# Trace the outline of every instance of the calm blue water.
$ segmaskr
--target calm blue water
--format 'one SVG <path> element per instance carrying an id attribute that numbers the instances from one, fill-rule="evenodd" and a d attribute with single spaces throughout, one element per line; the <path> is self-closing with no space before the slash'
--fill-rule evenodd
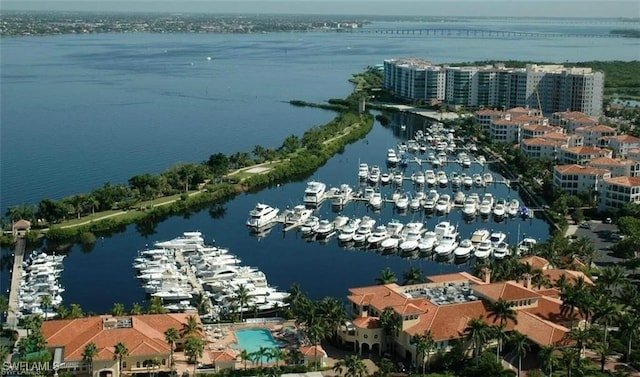
<path id="1" fill-rule="evenodd" d="M 278 341 L 277 343 L 268 329 L 261 329 L 250 329 L 234 331 L 238 341 L 238 345 L 234 348 L 245 350 L 249 353 L 257 352 L 262 347 L 269 349 L 279 346 Z M 268 362 L 267 357 L 263 358 L 263 362 Z"/>
<path id="2" fill-rule="evenodd" d="M 629 39 L 598 39 L 483 40 L 321 33 L 252 35 L 122 34 L 17 38 L 3 38 L 0 48 L 1 141 L 0 156 L 0 209 L 20 203 L 36 203 L 44 197 L 58 198 L 100 187 L 104 182 L 120 183 L 141 172 L 157 173 L 177 163 L 206 160 L 211 153 L 251 151 L 256 144 L 275 148 L 290 134 L 300 135 L 309 127 L 327 122 L 334 114 L 322 110 L 295 108 L 283 102 L 292 99 L 316 101 L 345 96 L 353 88 L 347 81 L 351 74 L 389 58 L 418 55 L 438 63 L 490 59 L 515 59 L 558 62 L 606 59 L 637 60 L 638 41 Z M 124 232 L 98 242 L 89 254 L 74 246 L 65 262 L 63 277 L 65 304 L 79 303 L 87 310 L 104 313 L 115 302 L 130 303 L 144 300 L 144 291 L 138 286 L 131 263 L 137 251 L 154 241 L 172 238 L 187 230 L 199 230 L 243 259 L 244 264 L 258 267 L 266 273 L 271 283 L 284 289 L 297 281 L 314 299 L 328 295 L 344 298 L 348 287 L 373 283 L 380 270 L 388 266 L 399 274 L 415 265 L 431 274 L 469 268 L 430 261 L 383 257 L 371 252 L 341 249 L 334 241 L 324 245 L 303 241 L 295 232 L 283 235 L 277 228 L 262 240 L 249 236 L 244 224 L 248 211 L 260 200 L 283 209 L 301 202 L 305 181 L 240 196 L 224 206 L 225 216 L 212 219 L 207 209 L 186 218 L 174 217 L 158 225 L 153 235 L 142 236 L 132 224 Z M 336 156 L 312 176 L 334 186 L 347 182 L 355 186 L 358 161 L 384 165 L 385 150 L 406 137 L 398 128 L 383 128 L 378 125 L 366 139 L 348 147 L 343 154 Z M 478 227 L 504 230 L 514 243 L 519 231 L 543 239 L 547 237 L 547 225 L 541 221 L 465 224 L 454 211 L 447 220 L 459 224 L 463 237 Z M 565 31 L 566 25 L 507 25 L 530 32 L 542 27 Z M 384 222 L 397 215 L 385 207 L 376 217 Z M 367 209 L 351 205 L 344 213 L 363 215 Z M 508 198 L 517 195 L 503 186 L 495 196 Z M 318 211 L 324 216 L 336 216 L 325 206 Z M 9 273 L 5 271 L 0 281 L 5 291 Z M 430 229 L 440 219 L 425 219 Z"/>

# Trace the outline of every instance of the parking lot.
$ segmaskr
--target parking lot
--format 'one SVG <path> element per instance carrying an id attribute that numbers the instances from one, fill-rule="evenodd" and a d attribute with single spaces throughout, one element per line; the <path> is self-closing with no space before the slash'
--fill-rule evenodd
<path id="1" fill-rule="evenodd" d="M 600 266 L 605 266 L 614 264 L 623 260 L 623 259 L 612 256 L 609 248 L 616 242 L 611 239 L 611 234 L 619 232 L 617 226 L 613 224 L 606 224 L 600 221 L 593 220 L 588 222 L 590 228 L 586 228 L 575 226 L 570 226 L 569 235 L 575 228 L 575 236 L 580 237 L 585 237 L 593 241 L 595 248 L 598 252 L 598 255 L 593 262 Z"/>

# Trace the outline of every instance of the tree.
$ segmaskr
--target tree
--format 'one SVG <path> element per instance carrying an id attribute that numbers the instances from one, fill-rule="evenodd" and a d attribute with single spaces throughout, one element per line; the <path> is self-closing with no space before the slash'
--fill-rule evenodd
<path id="1" fill-rule="evenodd" d="M 377 278 L 376 277 L 376 281 L 378 285 L 382 285 L 394 283 L 397 283 L 398 280 L 396 274 L 388 267 L 381 271 L 381 275 Z"/>
<path id="2" fill-rule="evenodd" d="M 194 376 L 196 376 L 196 372 L 198 364 L 198 359 L 203 356 L 204 348 L 204 341 L 200 337 L 195 335 L 191 335 L 186 341 L 184 347 L 184 352 L 190 361 L 194 363 Z"/>
<path id="3" fill-rule="evenodd" d="M 221 153 L 211 154 L 206 164 L 215 176 L 220 176 L 226 174 L 229 168 L 230 164 L 230 160 L 225 154 Z"/>
<path id="4" fill-rule="evenodd" d="M 620 323 L 620 332 L 623 338 L 627 340 L 627 345 L 626 360 L 629 361 L 631 357 L 632 349 L 632 342 L 640 337 L 640 316 L 636 313 L 632 311 L 627 312 L 623 313 Z"/>
<path id="5" fill-rule="evenodd" d="M 265 347 L 261 346 L 260 345 L 259 349 L 254 352 L 254 356 L 255 362 L 260 364 L 260 368 L 264 367 L 263 366 L 263 362 L 265 357 L 269 357 L 269 349 Z"/>
<path id="6" fill-rule="evenodd" d="M 277 347 L 274 347 L 269 350 L 269 359 L 274 359 L 275 361 L 276 367 L 278 366 L 279 362 L 279 361 L 284 360 L 285 356 L 285 354 L 281 349 Z"/>
<path id="7" fill-rule="evenodd" d="M 202 333 L 203 329 L 195 316 L 189 315 L 186 319 L 186 321 L 183 326 L 180 332 L 181 337 L 185 338 L 192 335 L 198 335 Z"/>
<path id="8" fill-rule="evenodd" d="M 195 305 L 198 311 L 198 314 L 203 315 L 208 313 L 210 309 L 210 301 L 208 297 L 202 292 L 198 292 L 194 297 L 195 301 Z"/>
<path id="9" fill-rule="evenodd" d="M 317 371 L 318 363 L 318 345 L 320 344 L 320 340 L 326 332 L 326 330 L 323 325 L 320 321 L 314 321 L 308 325 L 307 330 L 307 334 L 311 341 L 314 346 L 314 371 Z"/>
<path id="10" fill-rule="evenodd" d="M 465 331 L 467 334 L 467 339 L 473 342 L 473 350 L 475 361 L 476 366 L 478 365 L 480 352 L 484 344 L 488 339 L 490 335 L 490 329 L 484 320 L 482 316 L 475 318 L 473 318 L 469 321 Z"/>
<path id="11" fill-rule="evenodd" d="M 82 353 L 82 358 L 83 360 L 88 362 L 89 366 L 90 377 L 91 376 L 93 376 L 93 360 L 98 353 L 97 345 L 93 342 L 88 342 L 90 343 L 86 344 Z"/>
<path id="12" fill-rule="evenodd" d="M 50 295 L 46 294 L 40 297 L 40 303 L 44 312 L 44 318 L 45 322 L 48 319 L 49 311 L 52 307 L 52 299 Z"/>
<path id="13" fill-rule="evenodd" d="M 239 308 L 240 316 L 240 322 L 244 321 L 243 320 L 243 314 L 245 306 L 247 305 L 250 299 L 249 291 L 247 287 L 243 284 L 240 284 L 237 289 L 236 292 L 235 300 Z"/>
<path id="14" fill-rule="evenodd" d="M 333 370 L 339 375 L 345 372 L 344 377 L 363 377 L 367 376 L 367 370 L 366 366 L 362 360 L 358 356 L 354 355 L 348 355 L 343 359 L 339 361 L 334 365 Z"/>
<path id="15" fill-rule="evenodd" d="M 175 364 L 173 355 L 174 357 L 175 342 L 180 339 L 180 335 L 178 330 L 174 327 L 170 327 L 164 332 L 165 340 L 169 345 L 170 347 L 170 358 L 169 360 L 172 372 Z"/>
<path id="16" fill-rule="evenodd" d="M 132 305 L 130 312 L 131 315 L 139 315 L 143 314 L 143 309 L 141 305 L 139 303 L 135 302 Z"/>
<path id="17" fill-rule="evenodd" d="M 562 364 L 566 367 L 567 371 L 567 377 L 571 377 L 573 372 L 575 368 L 580 368 L 581 364 L 581 360 L 580 353 L 577 349 L 573 348 L 564 348 L 561 352 L 561 359 Z"/>
<path id="18" fill-rule="evenodd" d="M 252 356 L 247 350 L 243 349 L 240 354 L 241 360 L 243 360 L 244 364 L 244 369 L 246 372 L 247 366 L 247 361 L 251 360 L 252 358 Z"/>
<path id="19" fill-rule="evenodd" d="M 75 304 L 71 304 L 69 315 L 68 317 L 74 319 L 80 318 L 84 317 L 84 313 L 80 305 L 73 303 Z"/>
<path id="20" fill-rule="evenodd" d="M 163 306 L 163 302 L 162 298 L 154 296 L 153 295 L 150 299 L 150 303 L 147 312 L 149 314 L 163 314 L 167 312 L 167 309 Z"/>
<path id="21" fill-rule="evenodd" d="M 430 359 L 431 351 L 435 345 L 435 341 L 431 332 L 427 330 L 422 336 L 417 334 L 412 337 L 412 340 L 415 344 L 416 349 L 416 353 L 420 356 L 422 363 L 422 370 L 423 376 L 425 371 L 425 361 L 428 366 L 430 363 Z"/>
<path id="22" fill-rule="evenodd" d="M 124 359 L 128 356 L 129 352 L 129 351 L 125 344 L 121 342 L 120 342 L 115 345 L 114 356 L 114 360 L 118 360 L 118 376 L 122 376 L 122 365 L 123 359 Z"/>
<path id="23" fill-rule="evenodd" d="M 56 223 L 65 218 L 67 214 L 67 206 L 63 202 L 50 199 L 44 199 L 39 203 L 38 210 L 38 216 L 46 221 L 51 224 Z"/>
<path id="24" fill-rule="evenodd" d="M 423 273 L 421 269 L 416 267 L 411 267 L 409 270 L 404 272 L 403 275 L 403 285 L 409 285 L 423 283 L 424 281 Z"/>
<path id="25" fill-rule="evenodd" d="M 517 313 L 513 308 L 513 304 L 501 298 L 499 300 L 489 305 L 489 309 L 488 318 L 495 317 L 496 320 L 499 320 L 500 326 L 497 327 L 498 332 L 498 345 L 496 355 L 498 355 L 501 350 L 502 343 L 502 339 L 504 335 L 504 331 L 509 320 L 510 320 L 515 324 L 517 324 Z M 497 356 L 497 362 L 499 359 Z"/>
<path id="26" fill-rule="evenodd" d="M 609 324 L 619 318 L 624 309 L 622 305 L 612 302 L 610 296 L 603 296 L 598 300 L 598 304 L 596 307 L 596 311 L 594 315 L 594 320 L 600 323 L 604 324 L 604 334 L 603 343 L 607 343 L 607 339 Z"/>
<path id="27" fill-rule="evenodd" d="M 556 348 L 552 345 L 545 346 L 541 346 L 538 355 L 542 362 L 543 366 L 543 370 L 547 371 L 549 377 L 552 377 L 553 368 L 557 360 L 555 354 Z"/>
<path id="28" fill-rule="evenodd" d="M 402 325 L 400 318 L 396 315 L 394 309 L 389 306 L 384 309 L 379 318 L 379 321 L 385 335 L 385 338 L 388 350 L 394 348 L 395 340 L 394 340 L 398 335 L 401 329 Z M 394 341 L 389 341 L 390 338 Z"/>
<path id="29" fill-rule="evenodd" d="M 317 304 L 316 309 L 317 315 L 319 315 L 323 323 L 323 327 L 326 329 L 328 334 L 332 335 L 333 339 L 337 340 L 337 331 L 340 325 L 344 324 L 346 318 L 343 303 L 337 299 L 332 297 L 325 297 Z"/>
<path id="30" fill-rule="evenodd" d="M 607 357 L 613 353 L 613 348 L 611 344 L 611 343 L 605 341 L 603 342 L 598 342 L 595 347 L 595 350 L 600 360 L 600 371 L 604 373 L 605 372 L 605 368 Z"/>
<path id="31" fill-rule="evenodd" d="M 114 316 L 121 316 L 125 315 L 125 309 L 123 304 L 121 303 L 114 303 L 114 305 L 111 311 L 111 314 Z"/>
<path id="32" fill-rule="evenodd" d="M 511 341 L 518 356 L 518 376 L 520 376 L 522 364 L 522 359 L 526 354 L 527 350 L 529 350 L 529 346 L 527 336 L 517 331 L 514 331 L 511 337 Z"/>
<path id="33" fill-rule="evenodd" d="M 5 345 L 0 345 L 0 361 L 4 362 L 11 353 L 10 349 Z"/>

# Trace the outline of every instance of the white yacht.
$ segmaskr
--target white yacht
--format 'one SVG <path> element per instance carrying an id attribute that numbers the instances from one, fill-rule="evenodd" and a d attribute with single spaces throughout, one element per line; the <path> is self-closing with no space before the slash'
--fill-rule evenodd
<path id="1" fill-rule="evenodd" d="M 441 257 L 448 256 L 457 248 L 459 244 L 457 238 L 458 240 L 458 232 L 453 232 L 455 233 L 451 233 L 443 235 L 439 241 L 439 243 L 434 250 L 437 255 Z"/>
<path id="2" fill-rule="evenodd" d="M 484 240 L 479 243 L 476 247 L 474 254 L 477 259 L 485 259 L 491 256 L 492 250 L 492 246 L 490 241 L 488 240 Z"/>
<path id="3" fill-rule="evenodd" d="M 488 172 L 483 175 L 483 180 L 485 184 L 489 184 L 494 183 L 493 175 L 490 173 Z"/>
<path id="4" fill-rule="evenodd" d="M 418 247 L 421 254 L 425 255 L 433 251 L 434 247 L 438 245 L 438 239 L 437 234 L 433 231 L 428 231 L 423 234 L 421 238 L 418 242 Z"/>
<path id="5" fill-rule="evenodd" d="M 393 174 L 393 183 L 396 185 L 401 186 L 403 183 L 404 177 L 401 172 L 397 172 Z"/>
<path id="6" fill-rule="evenodd" d="M 501 242 L 493 248 L 493 255 L 495 259 L 504 259 L 505 257 L 510 255 L 509 246 L 506 242 Z"/>
<path id="7" fill-rule="evenodd" d="M 476 187 L 482 187 L 486 184 L 485 183 L 481 175 L 477 173 L 475 174 L 473 174 L 472 179 L 473 177 L 473 182 Z"/>
<path id="8" fill-rule="evenodd" d="M 335 195 L 332 200 L 332 205 L 336 206 L 337 207 L 343 207 L 351 198 L 351 196 L 353 192 L 353 188 L 347 184 L 341 184 L 339 189 Z"/>
<path id="9" fill-rule="evenodd" d="M 369 169 L 368 164 L 364 163 L 360 163 L 359 165 L 359 169 L 358 176 L 361 181 L 363 181 L 367 179 L 369 174 Z"/>
<path id="10" fill-rule="evenodd" d="M 430 186 L 434 186 L 436 184 L 437 180 L 437 178 L 434 171 L 432 170 L 426 170 L 425 173 L 425 180 L 426 184 Z"/>
<path id="11" fill-rule="evenodd" d="M 204 239 L 201 232 L 184 232 L 182 236 L 166 241 L 156 242 L 154 245 L 159 248 L 172 249 L 194 250 L 198 247 L 204 246 Z"/>
<path id="12" fill-rule="evenodd" d="M 512 199 L 509 203 L 507 208 L 507 212 L 509 216 L 513 217 L 517 216 L 520 209 L 520 204 L 518 200 L 519 199 Z"/>
<path id="13" fill-rule="evenodd" d="M 383 224 L 377 226 L 373 232 L 367 237 L 366 241 L 369 248 L 377 248 L 380 243 L 391 236 L 387 229 L 387 226 Z"/>
<path id="14" fill-rule="evenodd" d="M 380 192 L 374 192 L 370 198 L 368 203 L 371 208 L 375 210 L 379 210 L 382 206 L 383 200 L 382 201 L 382 196 Z"/>
<path id="15" fill-rule="evenodd" d="M 496 219 L 501 219 L 505 216 L 506 210 L 505 201 L 502 199 L 498 199 L 500 200 L 497 200 L 495 205 L 493 209 L 493 214 Z"/>
<path id="16" fill-rule="evenodd" d="M 316 230 L 316 239 L 324 239 L 329 238 L 331 234 L 335 233 L 335 223 L 326 219 L 322 219 L 321 221 L 320 219 L 318 226 Z"/>
<path id="17" fill-rule="evenodd" d="M 471 240 L 474 245 L 476 245 L 484 241 L 488 240 L 491 234 L 488 229 L 477 229 L 472 233 Z"/>
<path id="18" fill-rule="evenodd" d="M 463 186 L 466 188 L 471 188 L 473 184 L 473 179 L 471 176 L 467 175 L 466 175 L 462 177 L 463 181 Z"/>
<path id="19" fill-rule="evenodd" d="M 437 180 L 440 187 L 447 187 L 449 181 L 447 176 L 445 172 L 443 171 L 438 171 L 437 174 Z"/>
<path id="20" fill-rule="evenodd" d="M 378 165 L 374 165 L 371 169 L 368 176 L 368 181 L 372 184 L 376 184 L 379 182 L 381 173 L 380 167 Z"/>
<path id="21" fill-rule="evenodd" d="M 270 206 L 262 203 L 258 203 L 255 208 L 250 211 L 249 216 L 247 220 L 246 225 L 253 228 L 259 228 L 267 225 L 271 223 L 276 219 L 279 212 L 279 209 Z"/>
<path id="22" fill-rule="evenodd" d="M 396 250 L 401 242 L 403 241 L 403 239 L 401 235 L 394 235 L 386 239 L 381 242 L 378 248 L 384 255 L 388 252 Z"/>
<path id="23" fill-rule="evenodd" d="M 407 209 L 408 207 L 409 202 L 409 198 L 407 194 L 402 194 L 396 199 L 395 204 L 396 209 L 402 211 Z"/>
<path id="24" fill-rule="evenodd" d="M 424 185 L 425 183 L 425 177 L 424 173 L 420 170 L 418 171 L 413 173 L 411 177 L 414 184 L 419 185 Z"/>
<path id="25" fill-rule="evenodd" d="M 336 230 L 341 230 L 348 222 L 349 221 L 349 217 L 341 215 L 340 215 L 336 217 L 333 222 L 335 231 Z"/>
<path id="26" fill-rule="evenodd" d="M 462 166 L 465 168 L 470 168 L 471 164 L 471 160 L 468 156 L 464 156 L 462 160 Z"/>
<path id="27" fill-rule="evenodd" d="M 437 214 L 444 214 L 449 213 L 451 206 L 451 199 L 449 194 L 441 194 L 436 204 L 435 209 Z"/>
<path id="28" fill-rule="evenodd" d="M 530 238 L 524 238 L 518 245 L 517 249 L 518 253 L 526 255 L 534 248 L 537 243 L 536 239 Z"/>
<path id="29" fill-rule="evenodd" d="M 347 224 L 343 226 L 337 239 L 341 242 L 348 242 L 352 241 L 354 235 L 360 225 L 361 219 L 357 218 L 351 218 Z"/>
<path id="30" fill-rule="evenodd" d="M 465 239 L 460 242 L 458 246 L 454 251 L 454 256 L 459 259 L 463 259 L 468 258 L 471 254 L 475 247 L 470 239 Z"/>
<path id="31" fill-rule="evenodd" d="M 285 225 L 300 224 L 307 220 L 311 215 L 313 211 L 305 206 L 303 205 L 296 205 L 290 210 L 286 211 L 285 218 Z"/>
<path id="32" fill-rule="evenodd" d="M 477 206 L 476 201 L 472 198 L 470 197 L 465 200 L 462 211 L 465 217 L 470 218 L 472 218 L 476 216 L 477 212 Z"/>
<path id="33" fill-rule="evenodd" d="M 489 240 L 494 248 L 499 244 L 505 241 L 506 239 L 506 234 L 502 232 L 494 232 L 490 234 Z"/>
<path id="34" fill-rule="evenodd" d="M 304 192 L 303 202 L 307 205 L 316 206 L 320 204 L 324 198 L 326 190 L 326 184 L 316 181 L 311 181 L 307 183 L 307 186 Z"/>
<path id="35" fill-rule="evenodd" d="M 389 165 L 393 165 L 397 164 L 400 160 L 395 150 L 393 149 L 388 149 L 387 154 L 386 160 Z"/>
<path id="36" fill-rule="evenodd" d="M 385 185 L 389 184 L 391 180 L 391 176 L 389 173 L 385 172 L 380 175 L 380 183 L 384 185 Z"/>
<path id="37" fill-rule="evenodd" d="M 454 204 L 459 205 L 463 205 L 465 201 L 466 197 L 464 193 L 461 191 L 457 191 L 454 197 Z"/>
<path id="38" fill-rule="evenodd" d="M 319 227 L 320 219 L 316 216 L 311 216 L 302 224 L 301 229 L 301 231 L 303 235 L 310 235 L 315 233 Z"/>
<path id="39" fill-rule="evenodd" d="M 398 235 L 400 234 L 404 227 L 404 224 L 402 223 L 397 220 L 392 220 L 385 226 L 387 227 L 387 231 L 391 236 Z"/>
<path id="40" fill-rule="evenodd" d="M 404 240 L 398 246 L 403 253 L 408 253 L 418 248 L 418 243 L 424 230 L 423 229 L 423 223 L 417 222 L 410 222 L 405 226 L 404 231 Z"/>
<path id="41" fill-rule="evenodd" d="M 359 227 L 353 235 L 352 238 L 353 242 L 357 244 L 361 244 L 365 243 L 367 238 L 373 231 L 375 224 L 375 220 L 374 220 L 366 216 L 361 220 Z"/>
<path id="42" fill-rule="evenodd" d="M 455 226 L 450 223 L 446 221 L 444 221 L 439 223 L 435 226 L 434 231 L 436 234 L 439 240 L 445 235 L 454 233 L 455 231 Z"/>

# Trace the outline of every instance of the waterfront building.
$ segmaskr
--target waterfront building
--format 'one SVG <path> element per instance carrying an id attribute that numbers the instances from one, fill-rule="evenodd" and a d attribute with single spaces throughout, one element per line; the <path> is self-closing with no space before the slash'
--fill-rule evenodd
<path id="1" fill-rule="evenodd" d="M 579 146 L 569 147 L 561 148 L 559 156 L 559 162 L 562 164 L 573 164 L 584 165 L 594 158 L 603 157 L 612 157 L 612 151 L 608 149 L 595 147 Z"/>
<path id="2" fill-rule="evenodd" d="M 403 99 L 413 101 L 442 101 L 445 97 L 445 71 L 443 67 L 436 66 L 423 59 L 413 58 L 405 59 L 393 59 L 384 61 L 384 87 L 392 91 L 397 96 Z"/>
<path id="3" fill-rule="evenodd" d="M 539 137 L 538 138 L 522 139 L 520 142 L 520 148 L 522 153 L 532 158 L 546 158 L 557 159 L 561 149 L 568 146 L 567 140 L 562 140 Z"/>
<path id="4" fill-rule="evenodd" d="M 611 177 L 628 176 L 640 176 L 640 161 L 636 160 L 619 158 L 599 157 L 600 158 L 595 158 L 589 161 L 588 166 L 596 168 L 608 169 L 611 173 Z"/>
<path id="5" fill-rule="evenodd" d="M 159 365 L 155 368 L 153 372 L 171 372 L 170 360 L 171 348 L 165 340 L 164 332 L 172 327 L 180 331 L 187 322 L 187 317 L 193 315 L 202 327 L 198 314 L 173 313 L 171 314 L 156 314 L 115 317 L 109 315 L 95 316 L 81 318 L 43 321 L 42 331 L 48 347 L 53 355 L 53 361 L 56 365 L 60 365 L 60 371 L 68 372 L 74 374 L 88 374 L 90 369 L 88 362 L 82 356 L 85 346 L 91 342 L 95 344 L 98 352 L 93 361 L 93 377 L 106 377 L 118 375 L 118 363 L 115 352 L 115 345 L 120 342 L 124 344 L 128 350 L 128 354 L 122 361 L 122 372 L 129 374 L 148 372 L 147 364 L 148 360 L 158 360 Z M 176 342 L 176 348 L 180 348 L 185 340 L 181 339 Z"/>
<path id="6" fill-rule="evenodd" d="M 599 117 L 602 112 L 604 73 L 587 68 L 565 67 L 561 65 L 541 65 L 529 64 L 524 68 L 509 68 L 501 64 L 486 66 L 437 66 L 423 59 L 391 59 L 384 62 L 384 86 L 399 97 L 408 100 L 420 100 L 443 99 L 440 95 L 444 92 L 444 99 L 450 108 L 506 108 L 517 107 L 536 108 L 547 114 L 562 111 L 583 113 L 587 116 Z"/>
<path id="7" fill-rule="evenodd" d="M 601 147 L 605 146 L 601 139 L 605 137 L 615 136 L 617 134 L 616 129 L 605 125 L 595 125 L 591 126 L 587 126 L 579 127 L 575 128 L 575 134 L 583 137 L 583 146 L 594 146 Z"/>
<path id="8" fill-rule="evenodd" d="M 548 122 L 543 122 L 543 124 L 533 123 L 522 126 L 521 133 L 521 138 L 528 138 L 543 137 L 548 134 L 553 133 L 558 133 L 563 134 L 565 130 L 560 127 L 548 125 Z M 548 118 L 543 118 L 546 120 Z"/>
<path id="9" fill-rule="evenodd" d="M 639 161 L 640 163 L 640 148 L 632 148 L 627 151 L 628 158 L 633 160 L 635 161 Z"/>
<path id="10" fill-rule="evenodd" d="M 560 126 L 564 128 L 567 133 L 575 133 L 576 129 L 580 127 L 585 127 L 594 126 L 598 124 L 597 120 L 580 111 L 561 111 L 552 113 L 550 120 L 551 125 Z"/>
<path id="11" fill-rule="evenodd" d="M 618 136 L 602 137 L 602 146 L 612 149 L 617 157 L 627 158 L 629 150 L 640 148 L 640 138 L 630 135 L 616 135 Z"/>
<path id="12" fill-rule="evenodd" d="M 567 192 L 572 195 L 576 195 L 580 192 L 589 191 L 595 192 L 598 188 L 598 182 L 601 182 L 605 178 L 610 178 L 612 175 L 610 171 L 605 169 L 572 164 L 570 165 L 558 165 L 554 166 L 553 175 L 553 182 L 554 186 Z"/>
<path id="13" fill-rule="evenodd" d="M 503 111 L 492 109 L 482 109 L 475 111 L 474 115 L 477 123 L 481 126 L 483 130 L 488 132 L 490 126 L 492 121 L 494 120 L 503 118 L 505 116 L 505 112 Z"/>
<path id="14" fill-rule="evenodd" d="M 629 203 L 640 203 L 640 177 L 633 177 L 623 176 L 621 177 L 617 177 L 605 179 L 600 183 L 599 192 L 599 203 L 598 210 L 601 211 L 621 208 Z"/>
<path id="15" fill-rule="evenodd" d="M 517 316 L 517 322 L 507 321 L 505 331 L 510 332 L 516 330 L 526 335 L 530 341 L 541 346 L 548 345 L 559 345 L 569 330 L 570 323 L 579 317 L 577 310 L 570 312 L 562 311 L 562 301 L 557 290 L 544 288 L 538 289 L 531 284 L 531 275 L 524 275 L 519 281 L 491 282 L 490 271 L 486 268 L 483 280 L 465 272 L 447 274 L 427 277 L 427 283 L 401 286 L 394 284 L 380 285 L 349 289 L 348 299 L 353 320 L 341 326 L 338 333 L 342 342 L 353 347 L 354 352 L 361 354 L 373 353 L 379 355 L 393 352 L 416 365 L 423 363 L 411 337 L 430 332 L 435 342 L 432 355 L 448 351 L 454 340 L 461 340 L 465 346 L 472 347 L 466 339 L 466 329 L 472 319 L 481 317 L 489 325 L 497 325 L 500 321 L 489 315 L 489 304 L 502 299 L 512 304 Z M 379 320 L 387 308 L 391 308 L 393 315 L 400 321 L 400 331 L 395 335 L 387 336 Z M 571 280 L 575 276 L 566 270 L 554 270 L 553 275 L 565 275 Z M 553 269 L 547 261 L 544 272 L 550 274 Z"/>

